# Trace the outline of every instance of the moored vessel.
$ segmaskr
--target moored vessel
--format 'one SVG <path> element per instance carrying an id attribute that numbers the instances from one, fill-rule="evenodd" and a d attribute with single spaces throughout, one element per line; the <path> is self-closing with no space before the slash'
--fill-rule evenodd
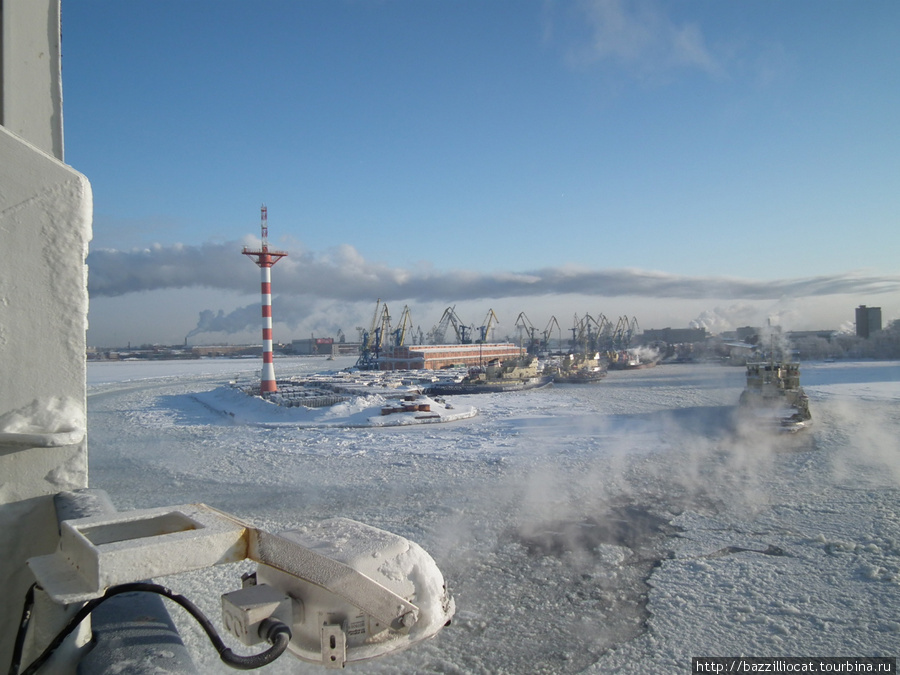
<path id="1" fill-rule="evenodd" d="M 425 386 L 426 395 L 476 394 L 518 391 L 543 387 L 553 383 L 553 376 L 539 372 L 536 357 L 522 357 L 501 361 L 497 360 L 489 362 L 485 367 L 471 367 L 465 376 L 457 381 L 437 381 Z"/>
<path id="2" fill-rule="evenodd" d="M 608 356 L 609 362 L 609 369 L 616 370 L 632 370 L 652 367 L 658 364 L 658 354 L 652 351 L 627 349 L 609 352 Z"/>
<path id="3" fill-rule="evenodd" d="M 599 382 L 607 375 L 608 362 L 597 352 L 591 355 L 580 353 L 571 353 L 562 358 L 561 362 L 552 367 L 554 382 L 572 384 L 585 384 Z"/>

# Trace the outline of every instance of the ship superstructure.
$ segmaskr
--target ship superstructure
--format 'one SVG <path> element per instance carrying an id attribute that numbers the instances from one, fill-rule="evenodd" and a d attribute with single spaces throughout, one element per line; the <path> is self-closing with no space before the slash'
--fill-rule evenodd
<path id="1" fill-rule="evenodd" d="M 739 401 L 741 408 L 755 414 L 759 414 L 772 418 L 779 429 L 790 432 L 800 431 L 810 425 L 811 419 L 808 397 L 800 385 L 800 363 L 771 359 L 766 361 L 748 363 L 746 373 L 746 388 L 742 393 Z"/>

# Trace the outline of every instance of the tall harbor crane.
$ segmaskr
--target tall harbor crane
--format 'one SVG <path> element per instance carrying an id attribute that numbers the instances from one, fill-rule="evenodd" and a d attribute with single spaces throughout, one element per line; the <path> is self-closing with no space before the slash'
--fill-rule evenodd
<path id="1" fill-rule="evenodd" d="M 499 324 L 499 321 L 493 309 L 489 309 L 483 324 L 479 328 L 480 337 L 478 342 L 483 343 L 489 342 L 488 341 L 493 322 Z"/>
<path id="2" fill-rule="evenodd" d="M 549 320 L 542 334 L 545 347 L 550 352 L 550 341 L 553 326 L 555 325 L 558 332 L 558 343 L 557 347 L 560 352 L 563 344 L 562 337 L 562 330 L 554 314 Z"/>
<path id="3" fill-rule="evenodd" d="M 571 346 L 573 352 L 586 354 L 592 352 L 605 351 L 611 348 L 613 341 L 613 328 L 609 321 L 602 313 L 596 318 L 586 312 L 583 318 L 579 319 L 576 313 L 572 331 L 573 336 Z"/>
<path id="4" fill-rule="evenodd" d="M 607 317 L 601 312 L 596 319 L 598 328 L 597 349 L 600 351 L 608 351 L 613 348 L 613 339 L 612 339 L 614 327 Z"/>
<path id="5" fill-rule="evenodd" d="M 370 343 L 374 335 L 375 330 L 381 304 L 380 297 L 376 302 L 376 306 L 370 326 L 367 330 L 362 327 L 357 327 L 357 330 L 361 331 L 360 341 L 361 343 L 361 352 L 367 351 L 370 347 Z"/>
<path id="6" fill-rule="evenodd" d="M 444 344 L 447 327 L 452 326 L 456 335 L 458 344 L 471 344 L 470 333 L 472 329 L 461 321 L 455 311 L 455 306 L 446 308 L 440 321 L 432 331 L 434 344 Z"/>
<path id="7" fill-rule="evenodd" d="M 392 332 L 393 340 L 393 347 L 402 347 L 404 344 L 407 329 L 412 327 L 412 322 L 408 305 L 405 305 L 400 320 L 400 325 Z"/>
<path id="8" fill-rule="evenodd" d="M 628 349 L 634 336 L 639 333 L 639 328 L 636 317 L 631 319 L 627 316 L 620 316 L 613 334 L 613 345 L 615 349 Z"/>
<path id="9" fill-rule="evenodd" d="M 570 353 L 578 353 L 584 351 L 585 336 L 587 325 L 587 317 L 580 319 L 577 313 L 574 313 L 573 327 L 570 329 L 572 333 L 572 338 L 570 342 Z"/>
<path id="10" fill-rule="evenodd" d="M 378 369 L 378 358 L 384 345 L 384 341 L 391 335 L 390 316 L 387 304 L 378 299 L 372 321 L 368 331 L 363 332 L 360 349 L 360 355 L 355 367 L 365 370 Z"/>
<path id="11" fill-rule="evenodd" d="M 515 327 L 519 330 L 519 339 L 520 345 L 526 348 L 527 353 L 534 354 L 539 350 L 540 342 L 536 336 L 537 330 L 523 310 L 518 316 L 515 323 Z M 528 334 L 527 343 L 523 338 L 522 334 L 523 332 Z"/>
<path id="12" fill-rule="evenodd" d="M 449 326 L 450 316 L 454 312 L 455 306 L 453 307 L 448 307 L 444 312 L 439 322 L 432 329 L 429 334 L 431 343 L 436 345 L 445 343 L 445 339 L 446 331 Z"/>

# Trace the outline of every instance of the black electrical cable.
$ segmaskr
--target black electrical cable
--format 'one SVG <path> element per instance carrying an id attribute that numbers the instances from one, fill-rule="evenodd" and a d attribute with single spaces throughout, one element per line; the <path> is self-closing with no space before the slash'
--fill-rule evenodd
<path id="1" fill-rule="evenodd" d="M 41 655 L 23 671 L 17 672 L 21 652 L 14 659 L 14 671 L 11 666 L 10 675 L 35 675 L 38 671 L 62 643 L 90 613 L 106 600 L 116 595 L 131 592 L 149 592 L 164 596 L 182 606 L 200 625 L 206 633 L 223 662 L 233 668 L 243 670 L 255 669 L 273 662 L 285 651 L 291 638 L 290 627 L 280 622 L 268 619 L 262 623 L 266 638 L 272 645 L 268 650 L 254 655 L 244 656 L 235 654 L 227 647 L 210 621 L 196 605 L 187 598 L 172 591 L 164 586 L 148 582 L 136 582 L 110 587 L 102 597 L 90 600 L 76 613 L 50 643 Z M 30 615 L 30 606 L 26 600 L 26 608 L 23 612 L 23 621 L 16 642 L 17 647 L 24 640 L 24 628 L 29 624 L 25 614 Z"/>
<path id="2" fill-rule="evenodd" d="M 34 595 L 36 583 L 31 585 L 26 593 L 25 600 L 17 634 L 14 645 L 12 658 L 9 670 L 9 675 L 18 675 L 27 629 L 30 622 L 34 604 Z"/>

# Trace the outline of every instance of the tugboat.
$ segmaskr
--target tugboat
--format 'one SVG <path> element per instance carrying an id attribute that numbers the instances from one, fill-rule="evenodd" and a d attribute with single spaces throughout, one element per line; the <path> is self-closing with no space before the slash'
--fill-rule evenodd
<path id="1" fill-rule="evenodd" d="M 746 374 L 747 378 L 746 387 L 739 399 L 740 412 L 749 414 L 753 420 L 758 416 L 766 419 L 779 431 L 793 433 L 806 429 L 811 423 L 811 417 L 808 398 L 800 385 L 800 368 L 798 363 L 770 359 L 769 361 L 748 363 Z"/>
<path id="2" fill-rule="evenodd" d="M 543 387 L 553 383 L 553 376 L 539 373 L 536 357 L 522 357 L 503 361 L 493 360 L 485 367 L 472 367 L 462 380 L 449 382 L 445 381 L 437 381 L 425 387 L 425 393 L 430 396 L 441 395 L 491 393 L 517 391 Z"/>
<path id="3" fill-rule="evenodd" d="M 608 365 L 606 360 L 602 359 L 599 353 L 594 353 L 592 357 L 582 353 L 575 354 L 571 353 L 564 357 L 562 362 L 553 368 L 553 381 L 559 383 L 583 384 L 599 382 L 607 375 Z"/>

